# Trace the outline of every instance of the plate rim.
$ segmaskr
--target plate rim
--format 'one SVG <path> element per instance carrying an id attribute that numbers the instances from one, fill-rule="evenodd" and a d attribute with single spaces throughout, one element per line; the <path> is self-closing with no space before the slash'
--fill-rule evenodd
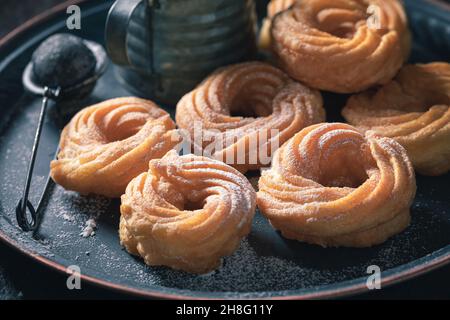
<path id="1" fill-rule="evenodd" d="M 324 286 L 293 290 L 277 291 L 245 292 L 210 292 L 187 290 L 165 287 L 175 293 L 169 293 L 156 290 L 135 288 L 81 273 L 81 280 L 93 285 L 125 294 L 144 298 L 177 299 L 175 300 L 190 299 L 196 300 L 236 299 L 248 300 L 257 298 L 262 299 L 291 300 L 304 299 L 326 299 L 344 297 L 370 291 L 366 286 L 366 278 L 362 277 Z M 450 244 L 425 256 L 407 263 L 382 272 L 381 283 L 383 288 L 411 279 L 446 265 L 450 263 Z M 51 8 L 28 20 L 20 26 L 0 38 L 0 50 L 4 49 L 9 44 L 38 25 L 58 16 L 70 5 L 75 5 L 96 1 L 90 0 L 69 0 Z M 13 238 L 4 230 L 0 229 L 0 240 L 15 250 L 38 263 L 62 274 L 67 274 L 65 265 L 34 252 Z M 444 2 L 433 0 L 427 1 L 450 9 L 450 5 Z M 4 215 L 0 216 L 11 228 L 16 228 Z M 267 293 L 267 296 L 259 297 L 262 293 Z M 60 257 L 62 261 L 67 259 Z"/>
<path id="2" fill-rule="evenodd" d="M 129 294 L 136 297 L 182 300 L 217 300 L 226 299 L 249 300 L 255 299 L 268 300 L 299 300 L 328 299 L 348 297 L 357 294 L 371 291 L 366 287 L 366 277 L 361 277 L 332 284 L 303 289 L 276 291 L 239 292 L 197 291 L 165 287 L 161 286 L 161 288 L 166 288 L 168 292 L 162 290 L 155 287 L 155 289 L 146 289 L 136 288 L 129 286 L 102 279 L 97 276 L 93 276 L 88 273 L 80 274 L 81 280 L 93 285 L 109 289 L 124 294 Z M 407 280 L 421 275 L 444 266 L 450 263 L 450 244 L 425 256 L 402 265 L 386 270 L 381 273 L 381 286 L 384 288 Z M 66 269 L 70 264 L 66 265 L 34 252 L 18 242 L 2 230 L 0 230 L 0 241 L 42 265 L 63 274 L 67 275 Z M 11 228 L 19 230 L 7 220 L 4 216 L 0 217 Z M 56 254 L 55 258 L 59 257 L 62 260 L 70 261 Z M 93 269 L 89 267 L 88 271 Z"/>

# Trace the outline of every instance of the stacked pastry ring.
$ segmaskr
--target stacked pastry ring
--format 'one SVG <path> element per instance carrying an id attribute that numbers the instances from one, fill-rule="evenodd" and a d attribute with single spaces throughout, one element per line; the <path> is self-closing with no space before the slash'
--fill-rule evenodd
<path id="1" fill-rule="evenodd" d="M 407 19 L 401 2 L 397 0 L 302 0 L 274 17 L 271 30 L 273 51 L 277 54 L 282 68 L 292 77 L 314 88 L 342 93 L 348 93 L 361 91 L 375 85 L 384 84 L 393 78 L 406 60 L 410 51 L 410 33 L 407 26 Z"/>
<path id="2" fill-rule="evenodd" d="M 138 174 L 147 170 L 149 160 L 161 157 L 179 142 L 174 123 L 168 114 L 150 101 L 136 98 L 119 98 L 110 100 L 85 108 L 77 114 L 63 130 L 60 141 L 60 150 L 57 160 L 51 162 L 51 176 L 55 182 L 67 189 L 77 191 L 83 194 L 93 193 L 113 197 L 119 197 L 123 194 L 128 183 Z"/>
<path id="3" fill-rule="evenodd" d="M 365 136 L 355 128 L 346 124 L 335 123 L 315 125 L 302 130 L 275 153 L 271 169 L 263 172 L 259 182 L 259 191 L 257 195 L 257 202 L 260 209 L 276 229 L 280 230 L 285 237 L 324 246 L 337 246 L 366 247 L 381 243 L 391 236 L 398 233 L 407 227 L 410 221 L 409 209 L 415 195 L 416 186 L 414 172 L 404 148 L 393 139 L 376 136 L 369 132 Z"/>
<path id="4" fill-rule="evenodd" d="M 385 86 L 377 90 L 373 90 L 351 97 L 343 111 L 344 116 L 348 122 L 365 130 L 372 130 L 381 135 L 393 138 L 405 147 L 417 171 L 426 175 L 439 175 L 449 171 L 450 167 L 450 63 L 432 63 L 424 65 L 411 65 L 404 67 L 396 78 Z"/>
<path id="5" fill-rule="evenodd" d="M 174 150 L 161 159 L 151 161 L 149 171 L 140 175 L 131 181 L 122 197 L 120 231 L 121 242 L 130 253 L 142 256 L 148 265 L 164 265 L 194 273 L 205 273 L 218 267 L 221 258 L 232 253 L 238 246 L 242 237 L 249 233 L 256 204 L 256 194 L 249 182 L 241 173 L 222 162 L 204 157 L 191 155 L 179 156 Z"/>
<path id="6" fill-rule="evenodd" d="M 201 149 L 207 155 L 228 163 L 243 172 L 261 167 L 270 163 L 272 152 L 301 129 L 312 124 L 324 121 L 325 113 L 320 93 L 293 81 L 284 73 L 278 69 L 267 64 L 258 62 L 238 64 L 220 69 L 209 77 L 194 90 L 183 97 L 177 106 L 176 119 L 178 126 L 186 131 L 189 137 L 194 137 L 193 142 L 194 147 Z M 202 133 L 201 141 L 198 141 L 198 132 Z"/>

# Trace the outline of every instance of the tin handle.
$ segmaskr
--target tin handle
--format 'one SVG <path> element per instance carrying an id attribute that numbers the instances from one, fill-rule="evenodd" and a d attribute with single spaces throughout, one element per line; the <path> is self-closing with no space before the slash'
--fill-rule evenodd
<path id="1" fill-rule="evenodd" d="M 112 6 L 108 14 L 105 27 L 105 41 L 108 54 L 113 62 L 120 65 L 130 65 L 130 61 L 128 57 L 127 48 L 127 40 L 129 32 L 128 31 L 130 22 L 136 11 L 141 9 L 146 2 L 146 0 L 117 0 Z"/>

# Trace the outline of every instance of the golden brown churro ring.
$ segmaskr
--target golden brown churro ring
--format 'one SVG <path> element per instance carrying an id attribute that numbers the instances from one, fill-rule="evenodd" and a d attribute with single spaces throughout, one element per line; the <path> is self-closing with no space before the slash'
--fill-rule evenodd
<path id="1" fill-rule="evenodd" d="M 57 160 L 51 161 L 51 176 L 55 182 L 67 189 L 72 190 L 85 194 L 93 193 L 111 197 L 119 197 L 123 194 L 128 183 L 137 175 L 147 170 L 149 160 L 162 157 L 179 142 L 174 123 L 168 114 L 151 101 L 129 97 L 109 100 L 86 108 L 77 113 L 63 130 L 60 140 L 60 149 Z"/>
<path id="2" fill-rule="evenodd" d="M 306 126 L 324 121 L 325 117 L 322 98 L 320 93 L 293 81 L 282 71 L 268 64 L 259 62 L 249 62 L 235 65 L 219 69 L 200 84 L 195 90 L 184 96 L 177 106 L 176 119 L 178 126 L 188 132 L 190 137 L 196 137 L 196 130 L 202 132 L 203 138 L 200 142 L 193 141 L 194 145 L 205 151 L 208 150 L 208 155 L 225 162 L 243 172 L 261 167 L 269 164 L 273 151 L 297 132 Z"/>
<path id="3" fill-rule="evenodd" d="M 381 135 L 393 138 L 405 147 L 412 162 L 418 172 L 427 175 L 439 175 L 448 172 L 450 168 L 450 63 L 431 63 L 430 64 L 405 66 L 394 80 L 378 90 L 373 90 L 351 97 L 342 113 L 346 120 L 364 130 L 372 130 Z"/>
<path id="4" fill-rule="evenodd" d="M 348 124 L 331 123 L 311 126 L 298 133 L 275 153 L 271 169 L 263 172 L 259 182 L 259 191 L 257 195 L 257 202 L 261 211 L 270 221 L 272 225 L 287 238 L 325 246 L 366 247 L 382 243 L 390 237 L 404 230 L 410 223 L 410 209 L 416 190 L 414 171 L 404 148 L 393 139 L 376 136 L 369 132 L 365 135 Z"/>
<path id="5" fill-rule="evenodd" d="M 240 172 L 222 162 L 208 158 L 191 155 L 179 156 L 174 150 L 161 159 L 150 161 L 149 171 L 140 175 L 131 181 L 122 197 L 120 231 L 121 242 L 130 253 L 141 256 L 148 265 L 163 265 L 193 273 L 206 273 L 217 268 L 222 257 L 232 254 L 238 247 L 242 238 L 249 233 L 256 206 L 256 194 L 249 182 Z"/>
<path id="6" fill-rule="evenodd" d="M 374 85 L 385 84 L 394 77 L 409 55 L 411 39 L 407 24 L 407 19 L 401 2 L 396 0 L 303 0 L 297 2 L 290 8 L 275 16 L 272 25 L 272 46 L 279 59 L 282 68 L 292 77 L 314 88 L 342 93 L 360 92 Z"/>

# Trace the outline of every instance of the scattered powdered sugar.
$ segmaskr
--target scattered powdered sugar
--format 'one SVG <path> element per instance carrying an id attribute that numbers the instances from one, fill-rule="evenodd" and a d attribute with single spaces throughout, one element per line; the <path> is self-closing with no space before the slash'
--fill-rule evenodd
<path id="1" fill-rule="evenodd" d="M 326 274 L 319 271 L 315 271 L 311 269 L 303 269 L 293 262 L 273 256 L 260 256 L 250 243 L 248 239 L 244 239 L 241 243 L 240 248 L 230 257 L 225 258 L 221 268 L 206 275 L 199 276 L 193 276 L 167 270 L 168 269 L 159 271 L 164 275 L 161 278 L 164 285 L 173 286 L 184 289 L 215 291 L 262 291 L 272 287 L 275 290 L 287 290 L 292 288 L 292 281 L 293 277 L 303 279 L 303 281 L 313 278 L 317 281 L 319 277 L 326 282 Z"/>
<path id="2" fill-rule="evenodd" d="M 220 292 L 230 297 L 236 297 L 236 292 L 242 297 L 265 296 L 265 291 L 278 291 L 308 289 L 366 276 L 368 265 L 378 265 L 384 271 L 423 257 L 449 244 L 450 224 L 450 206 L 444 190 L 448 184 L 448 177 L 420 178 L 418 195 L 412 209 L 412 226 L 382 245 L 369 249 L 323 248 L 285 239 L 271 227 L 267 220 L 259 213 L 254 217 L 251 234 L 243 240 L 238 250 L 232 255 L 223 259 L 222 267 L 205 275 L 193 275 L 163 267 L 150 267 L 145 265 L 141 259 L 134 257 L 121 248 L 118 234 L 120 201 L 96 196 L 83 196 L 56 186 L 51 193 L 38 240 L 34 240 L 16 228 L 9 229 L 12 237 L 19 240 L 24 247 L 31 248 L 38 254 L 55 260 L 68 262 L 80 266 L 82 274 L 88 275 L 119 284 L 142 289 L 170 291 L 174 289 L 208 292 Z M 34 109 L 26 111 L 33 114 L 27 118 L 22 115 L 15 120 L 12 126 L 3 132 L 0 141 L 0 193 L 0 226 L 4 216 L 14 223 L 14 209 L 22 190 L 35 127 L 29 124 L 38 118 L 39 102 Z M 34 204 L 45 177 L 38 172 L 31 194 Z M 83 237 L 78 234 L 86 229 L 92 229 L 96 236 Z M 51 153 L 43 144 L 43 151 Z M 441 185 L 438 190 L 430 188 Z"/>
<path id="3" fill-rule="evenodd" d="M 49 209 L 53 208 L 55 216 L 64 220 L 64 222 L 68 222 L 73 225 L 78 225 L 81 232 L 78 233 L 81 238 L 87 238 L 95 236 L 98 227 L 98 223 L 97 221 L 101 215 L 105 213 L 111 201 L 111 200 L 104 197 L 94 195 L 86 196 L 82 196 L 75 192 L 65 190 L 57 185 L 54 191 L 54 196 L 59 197 L 61 201 L 49 204 Z M 71 237 L 72 236 L 62 233 L 58 237 L 63 238 Z"/>
<path id="4" fill-rule="evenodd" d="M 80 266 L 83 272 L 97 272 L 97 276 L 121 283 L 141 288 L 161 287 L 210 292 L 228 292 L 231 298 L 232 292 L 261 294 L 265 291 L 281 291 L 315 287 L 366 276 L 366 270 L 369 265 L 375 264 L 386 270 L 410 261 L 415 257 L 420 257 L 440 247 L 445 241 L 449 230 L 444 227 L 450 223 L 441 221 L 446 218 L 432 214 L 432 209 L 446 204 L 438 202 L 431 203 L 419 197 L 414 207 L 413 225 L 403 233 L 382 245 L 371 249 L 327 249 L 283 239 L 280 234 L 274 231 L 265 218 L 259 213 L 255 216 L 251 234 L 241 242 L 239 249 L 231 256 L 224 258 L 222 266 L 217 270 L 201 276 L 193 275 L 163 267 L 148 267 L 140 259 L 132 256 L 121 248 L 117 231 L 119 218 L 119 201 L 111 200 L 96 196 L 81 196 L 57 186 L 54 190 L 47 210 L 42 232 L 47 237 L 41 243 L 58 256 L 62 256 Z M 80 226 L 94 226 L 93 222 L 101 227 L 97 231 L 97 236 L 85 238 L 78 236 Z"/>
<path id="5" fill-rule="evenodd" d="M 101 270 L 118 281 L 142 288 L 157 286 L 187 290 L 214 292 L 231 292 L 246 292 L 281 291 L 314 287 L 366 276 L 366 270 L 369 265 L 375 264 L 386 270 L 409 261 L 413 257 L 419 257 L 430 251 L 431 243 L 425 243 L 420 247 L 429 232 L 435 238 L 443 237 L 446 228 L 439 230 L 423 227 L 428 224 L 439 224 L 435 217 L 429 213 L 430 207 L 443 204 L 425 204 L 419 199 L 414 208 L 415 214 L 413 218 L 414 224 L 403 233 L 396 237 L 395 241 L 390 240 L 383 245 L 368 250 L 337 248 L 325 249 L 318 247 L 284 239 L 270 227 L 267 221 L 258 213 L 254 220 L 251 234 L 241 242 L 239 249 L 231 257 L 225 257 L 219 269 L 201 276 L 193 275 L 163 267 L 151 267 L 144 265 L 141 259 L 133 257 L 121 249 L 117 235 L 118 215 L 118 203 L 110 213 L 104 207 L 97 223 L 101 225 L 101 232 L 110 234 L 107 241 L 94 237 L 86 243 L 82 241 L 78 246 L 71 243 L 71 252 L 75 253 L 71 258 L 81 265 L 85 265 L 96 270 Z M 89 206 L 90 200 L 85 199 L 84 204 Z"/>
<path id="6" fill-rule="evenodd" d="M 76 219 L 72 216 L 66 213 L 65 212 L 62 216 L 62 217 L 65 221 L 72 222 Z"/>

